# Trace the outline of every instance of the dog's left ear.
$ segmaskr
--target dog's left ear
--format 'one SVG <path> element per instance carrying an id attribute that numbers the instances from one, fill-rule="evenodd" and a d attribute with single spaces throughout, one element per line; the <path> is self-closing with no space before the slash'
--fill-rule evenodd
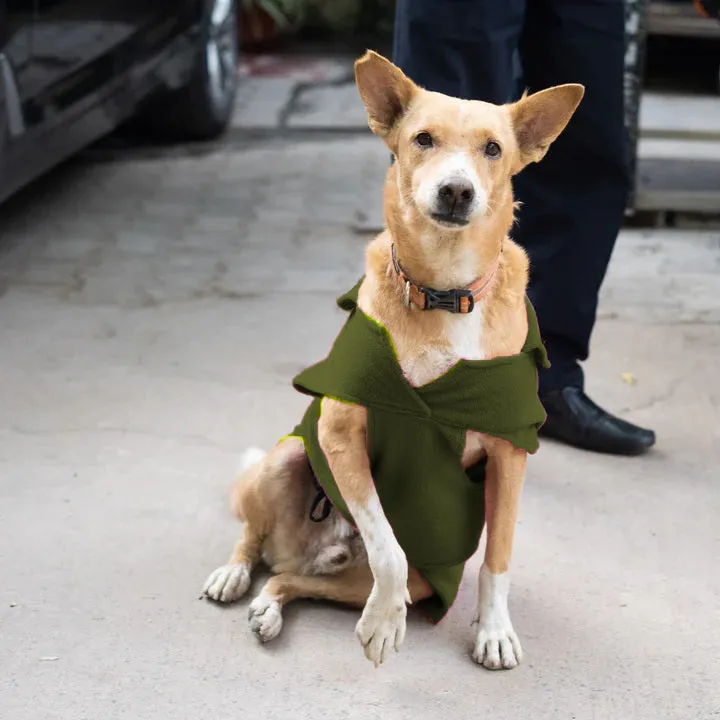
<path id="1" fill-rule="evenodd" d="M 519 152 L 519 164 L 514 168 L 514 172 L 518 172 L 529 163 L 541 161 L 552 142 L 561 134 L 584 96 L 584 86 L 577 84 L 566 84 L 544 90 L 523 98 L 517 102 L 508 106 L 514 131 L 517 139 Z"/>
<path id="2" fill-rule="evenodd" d="M 382 138 L 387 139 L 398 120 L 404 114 L 418 89 L 416 85 L 396 66 L 384 57 L 372 51 L 368 51 L 355 64 L 355 77 L 359 93 L 368 113 L 368 121 L 370 129 Z"/>

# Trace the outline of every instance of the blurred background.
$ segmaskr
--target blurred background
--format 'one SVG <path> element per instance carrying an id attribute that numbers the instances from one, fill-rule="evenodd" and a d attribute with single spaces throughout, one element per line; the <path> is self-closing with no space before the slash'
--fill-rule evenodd
<path id="1" fill-rule="evenodd" d="M 5 0 L 0 6 L 0 97 L 2 137 L 0 141 L 0 199 L 7 196 L 75 152 L 120 128 L 122 140 L 138 143 L 214 140 L 229 127 L 282 129 L 314 126 L 308 104 L 322 100 L 325 117 L 317 127 L 333 126 L 332 114 L 343 116 L 339 128 L 362 128 L 363 110 L 349 88 L 349 61 L 369 46 L 390 55 L 394 10 L 393 0 L 222 0 L 208 1 L 130 0 Z M 628 208 L 641 222 L 674 223 L 678 212 L 715 213 L 720 207 L 720 24 L 717 0 L 626 0 L 627 49 L 625 86 L 627 118 L 636 183 Z M 119 147 L 117 135 L 102 148 Z M 273 104 L 279 113 L 270 118 Z"/>

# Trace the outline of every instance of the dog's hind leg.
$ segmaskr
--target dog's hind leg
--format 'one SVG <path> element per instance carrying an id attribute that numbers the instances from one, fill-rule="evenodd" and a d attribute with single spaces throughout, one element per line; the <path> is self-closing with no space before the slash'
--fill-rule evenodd
<path id="1" fill-rule="evenodd" d="M 373 589 L 374 578 L 368 565 L 351 567 L 332 575 L 311 575 L 305 576 L 292 573 L 281 573 L 271 578 L 251 604 L 249 610 L 249 622 L 252 630 L 262 642 L 267 642 L 277 636 L 282 628 L 282 609 L 287 603 L 300 598 L 326 600 L 360 608 L 365 605 Z M 408 587 L 412 603 L 432 596 L 432 589 L 415 569 L 409 568 Z M 382 650 L 383 661 L 390 649 L 389 645 Z"/>
<path id="2" fill-rule="evenodd" d="M 268 547 L 279 528 L 287 527 L 293 515 L 288 508 L 300 507 L 305 493 L 312 493 L 312 487 L 306 477 L 309 469 L 302 440 L 290 437 L 282 441 L 268 454 L 264 455 L 259 451 L 247 451 L 243 457 L 242 473 L 231 490 L 230 497 L 231 508 L 244 525 L 244 536 L 237 542 L 228 563 L 216 569 L 207 579 L 203 591 L 207 597 L 220 602 L 231 602 L 243 596 L 249 588 L 252 570 L 265 555 Z M 292 538 L 295 534 L 292 524 L 288 531 Z M 287 552 L 292 557 L 294 547 Z"/>
<path id="3" fill-rule="evenodd" d="M 265 456 L 261 451 L 253 449 L 245 452 L 241 460 L 241 474 L 232 488 L 230 494 L 231 509 L 244 523 L 243 536 L 236 543 L 228 563 L 218 568 L 210 574 L 203 588 L 204 595 L 215 601 L 227 603 L 240 599 L 248 590 L 251 582 L 251 573 L 261 559 L 262 547 L 269 520 L 268 516 L 258 501 L 256 488 L 263 478 L 270 470 Z"/>
<path id="4" fill-rule="evenodd" d="M 236 544 L 230 559 L 227 564 L 216 569 L 208 578 L 203 588 L 203 593 L 209 598 L 218 602 L 229 603 L 239 599 L 248 591 L 251 581 L 251 574 L 260 559 L 263 540 L 263 536 L 254 530 L 250 523 L 246 523 L 243 536 Z"/>

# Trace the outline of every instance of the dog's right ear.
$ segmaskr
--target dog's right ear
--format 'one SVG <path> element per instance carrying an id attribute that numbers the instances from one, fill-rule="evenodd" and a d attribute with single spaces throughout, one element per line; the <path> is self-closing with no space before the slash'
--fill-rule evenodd
<path id="1" fill-rule="evenodd" d="M 518 144 L 518 162 L 513 172 L 517 172 L 531 162 L 539 162 L 546 154 L 550 146 L 558 137 L 567 125 L 582 99 L 585 91 L 584 86 L 579 84 L 566 84 L 549 88 L 530 95 L 524 95 L 520 100 L 509 106 L 511 120 Z"/>
<path id="2" fill-rule="evenodd" d="M 355 77 L 360 96 L 367 109 L 369 127 L 376 134 L 384 138 L 388 136 L 399 119 L 407 109 L 418 88 L 398 67 L 382 56 L 372 51 L 368 51 L 355 64 Z"/>

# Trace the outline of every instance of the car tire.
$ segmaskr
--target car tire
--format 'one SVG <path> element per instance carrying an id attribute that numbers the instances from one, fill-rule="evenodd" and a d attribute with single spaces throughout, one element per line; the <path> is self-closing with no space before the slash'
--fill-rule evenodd
<path id="1" fill-rule="evenodd" d="M 201 141 L 213 140 L 222 134 L 227 127 L 233 112 L 237 86 L 239 50 L 236 0 L 208 0 L 199 35 L 196 62 L 189 81 L 186 86 L 158 99 L 144 116 L 154 133 L 176 140 Z"/>

